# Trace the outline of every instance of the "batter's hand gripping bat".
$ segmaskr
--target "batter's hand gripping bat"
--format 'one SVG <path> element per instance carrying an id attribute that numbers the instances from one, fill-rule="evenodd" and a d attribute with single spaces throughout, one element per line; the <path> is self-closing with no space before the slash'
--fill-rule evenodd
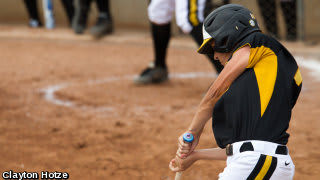
<path id="1" fill-rule="evenodd" d="M 193 135 L 190 133 L 185 133 L 183 136 L 183 140 L 188 143 L 192 143 L 194 139 Z M 182 172 L 183 171 L 179 172 L 176 172 L 175 180 L 181 180 Z"/>

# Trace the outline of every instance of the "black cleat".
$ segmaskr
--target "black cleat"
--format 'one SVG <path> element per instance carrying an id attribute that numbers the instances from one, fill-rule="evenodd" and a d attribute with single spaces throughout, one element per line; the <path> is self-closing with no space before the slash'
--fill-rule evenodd
<path id="1" fill-rule="evenodd" d="M 42 22 L 41 24 L 40 20 L 34 19 L 30 19 L 29 22 L 29 27 L 34 28 L 42 27 Z"/>
<path id="2" fill-rule="evenodd" d="M 152 62 L 152 64 L 143 71 L 140 75 L 140 76 L 135 78 L 134 81 L 135 84 L 147 84 L 160 83 L 164 82 L 168 80 L 168 72 L 166 68 L 160 67 L 155 67 Z"/>
<path id="3" fill-rule="evenodd" d="M 90 32 L 94 37 L 99 38 L 105 35 L 110 34 L 113 32 L 113 24 L 111 18 L 110 18 L 106 15 L 102 14 L 104 15 L 99 15 L 99 16 L 95 25 L 91 28 Z"/>

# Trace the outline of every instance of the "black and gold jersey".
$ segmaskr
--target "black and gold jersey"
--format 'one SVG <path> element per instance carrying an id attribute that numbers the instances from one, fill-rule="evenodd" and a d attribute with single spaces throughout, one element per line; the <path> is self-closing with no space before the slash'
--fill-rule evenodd
<path id="1" fill-rule="evenodd" d="M 235 52 L 240 48 L 247 45 L 251 47 L 248 65 L 246 69 L 231 85 L 218 101 L 214 107 L 212 125 L 217 144 L 222 148 L 231 143 L 247 140 L 259 140 L 272 142 L 287 145 L 289 135 L 287 131 L 291 117 L 291 111 L 295 104 L 301 90 L 302 82 L 302 78 L 297 64 L 293 56 L 289 53 L 287 49 L 276 40 L 259 32 L 255 32 L 244 39 L 237 45 Z"/>

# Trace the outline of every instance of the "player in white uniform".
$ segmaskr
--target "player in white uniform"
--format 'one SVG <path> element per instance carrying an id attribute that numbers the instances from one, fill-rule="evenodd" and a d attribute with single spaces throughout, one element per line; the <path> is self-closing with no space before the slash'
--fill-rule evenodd
<path id="1" fill-rule="evenodd" d="M 177 24 L 182 31 L 187 34 L 190 34 L 199 45 L 202 43 L 202 23 L 204 19 L 204 13 L 207 0 L 151 0 L 151 1 L 148 7 L 148 13 L 149 19 L 151 23 L 151 28 L 153 41 L 154 51 L 154 62 L 151 63 L 149 67 L 144 70 L 139 77 L 134 80 L 135 83 L 140 84 L 159 83 L 168 80 L 168 74 L 166 62 L 166 52 L 169 42 L 171 34 L 170 28 L 171 26 L 171 21 L 173 16 L 173 12 L 175 12 Z M 208 56 L 211 62 L 215 68 L 218 73 L 222 70 L 223 66 L 218 62 L 214 61 L 212 56 Z"/>

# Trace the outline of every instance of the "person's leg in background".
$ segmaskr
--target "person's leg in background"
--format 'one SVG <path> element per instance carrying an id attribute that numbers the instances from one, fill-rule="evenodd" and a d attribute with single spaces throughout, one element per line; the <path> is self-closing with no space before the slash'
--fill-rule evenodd
<path id="1" fill-rule="evenodd" d="M 28 12 L 29 16 L 29 26 L 32 27 L 38 27 L 42 26 L 41 20 L 40 20 L 38 11 L 37 0 L 24 0 L 24 3 Z"/>
<path id="2" fill-rule="evenodd" d="M 90 7 L 91 1 L 93 0 L 75 0 L 75 14 L 72 21 L 72 27 L 77 34 L 82 34 L 86 28 L 87 26 L 88 15 Z"/>
<path id="3" fill-rule="evenodd" d="M 176 18 L 178 26 L 179 26 L 184 33 L 189 34 L 191 35 L 198 45 L 199 46 L 201 45 L 203 41 L 202 30 L 202 25 L 204 18 L 205 6 L 207 2 L 204 0 L 193 1 L 191 0 L 186 1 L 176 0 Z M 219 61 L 214 60 L 213 55 L 208 55 L 207 57 L 217 72 L 218 73 L 222 72 L 223 67 L 220 63 Z"/>
<path id="4" fill-rule="evenodd" d="M 72 23 L 72 20 L 74 16 L 75 11 L 74 4 L 73 5 L 74 1 L 72 0 L 61 0 L 61 2 L 66 13 L 70 27 Z"/>
<path id="5" fill-rule="evenodd" d="M 135 78 L 134 82 L 137 84 L 141 84 L 158 83 L 168 80 L 168 72 L 166 62 L 166 55 L 171 35 L 171 22 L 172 16 L 174 9 L 175 4 L 174 0 L 151 0 L 151 1 L 148 7 L 148 13 L 149 19 L 151 23 L 151 28 L 153 44 L 154 54 L 154 61 L 141 73 L 139 77 Z"/>
<path id="6" fill-rule="evenodd" d="M 218 3 L 217 4 L 215 0 L 206 0 L 205 8 L 204 13 L 204 17 L 205 17 L 215 9 L 223 5 L 229 4 L 230 2 L 230 0 L 222 0 L 222 2 Z"/>
<path id="7" fill-rule="evenodd" d="M 282 11 L 283 12 L 286 25 L 286 32 L 287 32 L 286 36 L 286 40 L 293 41 L 295 41 L 297 38 L 297 13 L 296 8 L 297 8 L 296 4 L 296 0 L 280 0 Z"/>
<path id="8" fill-rule="evenodd" d="M 231 3 L 230 2 L 230 0 L 223 0 L 223 5 Z"/>
<path id="9" fill-rule="evenodd" d="M 270 35 L 274 37 L 279 38 L 277 21 L 276 8 L 276 4 L 275 0 L 258 0 L 258 4 L 267 30 Z"/>
<path id="10" fill-rule="evenodd" d="M 112 16 L 111 16 L 109 0 L 96 0 L 98 11 L 99 9 L 99 13 L 97 18 L 96 23 L 91 29 L 90 31 L 92 35 L 98 38 L 108 34 L 112 33 L 113 29 Z"/>

